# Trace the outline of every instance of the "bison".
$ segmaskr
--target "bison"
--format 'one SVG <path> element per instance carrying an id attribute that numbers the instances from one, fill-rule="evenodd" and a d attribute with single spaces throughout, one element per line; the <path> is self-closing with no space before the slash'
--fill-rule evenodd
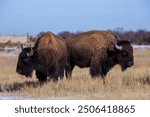
<path id="1" fill-rule="evenodd" d="M 66 68 L 66 76 L 67 78 L 71 77 L 72 71 L 76 64 L 79 68 L 90 67 L 90 73 L 93 79 L 94 78 L 98 76 L 102 76 L 102 78 L 107 75 L 108 71 L 115 65 L 118 64 L 121 66 L 122 70 L 123 71 L 134 64 L 133 57 L 133 49 L 129 41 L 120 41 L 117 35 L 109 31 L 103 31 L 93 30 L 95 31 L 90 31 L 81 33 L 66 40 L 67 47 L 68 53 L 68 58 Z"/>
<path id="2" fill-rule="evenodd" d="M 37 71 L 36 72 L 36 76 L 39 81 L 43 82 L 47 80 L 47 77 L 51 78 L 55 81 L 59 80 L 58 79 L 58 78 L 62 79 L 64 75 L 64 71 L 67 61 L 67 49 L 65 41 L 61 37 L 57 36 L 50 32 L 44 32 L 46 33 L 42 33 L 37 40 L 37 41 L 34 46 L 35 47 L 29 47 L 23 48 L 22 46 L 22 50 L 19 56 L 17 65 L 16 72 L 27 77 L 32 77 L 33 70 Z"/>

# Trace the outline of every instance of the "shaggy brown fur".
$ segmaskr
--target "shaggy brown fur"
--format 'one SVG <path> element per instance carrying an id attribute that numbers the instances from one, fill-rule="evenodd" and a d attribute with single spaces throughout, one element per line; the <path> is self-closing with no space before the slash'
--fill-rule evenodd
<path id="1" fill-rule="evenodd" d="M 116 64 L 120 62 L 119 61 L 112 59 L 112 55 L 109 56 L 109 54 L 113 53 L 108 50 L 113 50 L 117 53 L 112 52 L 115 54 L 115 56 L 119 56 L 116 54 L 118 54 L 122 51 L 115 50 L 115 46 L 119 40 L 118 41 L 116 34 L 115 36 L 112 32 L 106 31 L 100 31 L 94 30 L 96 31 L 91 31 L 82 33 L 69 39 L 66 41 L 67 45 L 68 53 L 68 60 L 66 70 L 66 75 L 67 77 L 71 77 L 71 74 L 74 67 L 76 65 L 82 68 L 85 67 L 90 67 L 90 72 L 93 78 L 94 77 L 99 75 L 103 76 L 106 75 L 110 68 Z M 128 52 L 131 53 L 131 57 L 133 56 L 132 50 L 132 48 L 129 49 Z M 128 44 L 125 44 L 125 46 L 127 45 L 131 46 L 129 42 Z M 124 46 L 123 48 L 125 48 Z M 109 67 L 109 63 L 110 65 Z"/>
<path id="2" fill-rule="evenodd" d="M 34 50 L 38 53 L 38 57 L 40 64 L 41 64 L 45 67 L 52 66 L 50 65 L 56 64 L 56 62 L 60 61 L 60 60 L 65 58 L 66 56 L 67 51 L 66 48 L 65 41 L 59 37 L 50 32 L 46 32 L 48 33 L 45 33 L 40 37 L 35 45 Z"/>
<path id="3" fill-rule="evenodd" d="M 51 78 L 55 79 L 53 80 L 58 80 L 58 77 L 62 78 L 64 73 L 65 66 L 67 61 L 67 50 L 65 42 L 63 39 L 57 36 L 50 32 L 45 32 L 47 33 L 43 33 L 38 39 L 33 49 L 34 53 L 32 56 L 28 57 L 26 53 L 30 53 L 31 49 L 29 48 L 24 48 L 20 54 L 17 67 L 17 72 L 23 75 L 30 76 L 30 75 L 33 70 L 30 69 L 35 69 L 37 78 L 41 81 L 46 81 L 48 75 Z M 26 62 L 21 62 L 25 60 L 23 59 L 27 59 Z M 31 70 L 28 70 L 29 69 Z"/>

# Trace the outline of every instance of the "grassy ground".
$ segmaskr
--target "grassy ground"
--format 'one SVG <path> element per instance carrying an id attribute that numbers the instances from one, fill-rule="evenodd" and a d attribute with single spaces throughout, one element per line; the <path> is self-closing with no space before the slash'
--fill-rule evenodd
<path id="1" fill-rule="evenodd" d="M 150 99 L 150 50 L 140 50 L 136 49 L 138 50 L 134 50 L 135 61 L 135 65 L 124 72 L 121 71 L 119 66 L 115 66 L 108 74 L 106 78 L 106 83 L 107 84 L 103 85 L 103 81 L 99 78 L 92 80 L 89 74 L 89 69 L 81 69 L 76 67 L 73 72 L 73 78 L 69 80 L 64 79 L 55 83 L 51 81 L 41 86 L 36 81 L 35 75 L 33 75 L 32 79 L 27 79 L 26 77 L 18 75 L 15 71 L 16 67 L 17 59 L 17 57 L 0 57 L 0 82 L 1 88 L 0 95 L 9 95 L 22 96 L 26 98 L 41 99 Z"/>
<path id="2" fill-rule="evenodd" d="M 10 39 L 12 43 L 13 42 L 16 42 L 21 41 L 19 42 L 23 43 L 27 41 L 27 37 L 25 36 L 0 36 L 0 42 L 4 43 L 9 41 Z"/>

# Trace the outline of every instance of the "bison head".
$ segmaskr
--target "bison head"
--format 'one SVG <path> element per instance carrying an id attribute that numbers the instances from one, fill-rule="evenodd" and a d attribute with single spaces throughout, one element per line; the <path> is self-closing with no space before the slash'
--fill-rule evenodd
<path id="1" fill-rule="evenodd" d="M 121 66 L 122 70 L 123 71 L 127 69 L 129 67 L 133 66 L 134 62 L 133 53 L 133 49 L 129 41 L 119 41 L 115 46 L 112 52 L 112 49 L 111 52 L 109 50 L 108 57 L 113 59 L 114 64 L 119 64 Z"/>
<path id="2" fill-rule="evenodd" d="M 17 65 L 16 72 L 22 75 L 25 75 L 27 77 L 32 77 L 32 73 L 34 69 L 33 62 L 32 60 L 34 59 L 32 58 L 34 53 L 33 49 L 34 48 L 30 47 L 23 48 L 23 46 L 22 46 L 22 50 L 20 54 L 19 55 L 18 61 Z"/>

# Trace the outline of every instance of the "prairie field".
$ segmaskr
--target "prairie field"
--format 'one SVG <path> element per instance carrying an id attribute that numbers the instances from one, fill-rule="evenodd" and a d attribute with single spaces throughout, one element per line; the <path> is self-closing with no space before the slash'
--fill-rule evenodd
<path id="1" fill-rule="evenodd" d="M 22 43 L 25 43 L 27 41 L 27 37 L 25 36 L 17 36 L 13 35 L 15 36 L 0 36 L 0 42 L 5 43 L 9 41 L 10 39 L 11 41 L 12 42 L 18 42 L 18 41 Z"/>
<path id="2" fill-rule="evenodd" d="M 16 67 L 18 56 L 6 57 L 0 57 L 0 96 L 14 96 L 23 97 L 23 99 L 103 99 L 101 100 L 110 99 L 150 99 L 150 49 L 134 49 L 134 63 L 135 63 L 133 67 L 129 68 L 124 72 L 122 72 L 119 65 L 117 65 L 113 68 L 110 71 L 107 75 L 105 79 L 105 84 L 103 84 L 103 79 L 102 81 L 101 77 L 94 79 L 91 78 L 89 74 L 89 70 L 88 68 L 84 69 L 81 69 L 77 67 L 74 69 L 72 79 L 67 80 L 69 79 L 64 78 L 64 79 L 57 82 L 58 83 L 50 81 L 42 85 L 38 83 L 34 73 L 32 78 L 27 78 L 16 73 Z"/>

